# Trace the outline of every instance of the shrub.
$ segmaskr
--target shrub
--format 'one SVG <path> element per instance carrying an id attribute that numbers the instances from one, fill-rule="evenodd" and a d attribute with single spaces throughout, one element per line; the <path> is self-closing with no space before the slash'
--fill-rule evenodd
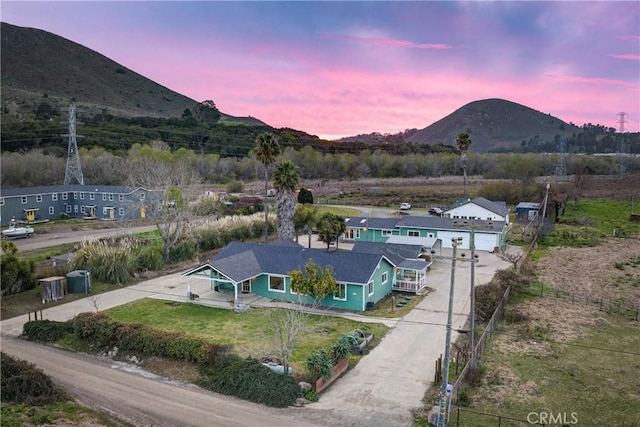
<path id="1" fill-rule="evenodd" d="M 63 338 L 68 334 L 73 332 L 73 327 L 70 322 L 60 322 L 48 320 L 29 321 L 23 325 L 23 334 L 29 341 L 48 342 L 53 342 Z"/>
<path id="2" fill-rule="evenodd" d="M 255 359 L 241 359 L 233 362 L 219 372 L 205 377 L 198 381 L 198 385 L 213 391 L 224 394 L 235 396 L 243 399 L 273 407 L 287 407 L 295 403 L 296 399 L 302 396 L 302 391 L 293 377 L 276 373 Z"/>
<path id="3" fill-rule="evenodd" d="M 320 349 L 310 355 L 307 360 L 307 368 L 310 376 L 315 379 L 318 378 L 328 379 L 331 378 L 333 371 L 333 363 L 331 358 L 325 349 Z"/>
<path id="4" fill-rule="evenodd" d="M 334 363 L 339 361 L 344 358 L 348 357 L 351 353 L 352 346 L 353 346 L 355 340 L 355 345 L 358 345 L 357 339 L 351 335 L 343 334 L 334 344 L 332 347 L 332 351 L 334 360 Z"/>
<path id="5" fill-rule="evenodd" d="M 310 389 L 304 393 L 304 398 L 312 402 L 316 402 L 319 400 L 319 396 L 318 394 L 315 390 L 311 389 Z"/>
<path id="6" fill-rule="evenodd" d="M 152 245 L 146 246 L 140 248 L 137 255 L 136 260 L 136 266 L 138 270 L 150 270 L 155 271 L 159 270 L 164 266 L 163 251 L 161 246 L 157 245 Z"/>
<path id="7" fill-rule="evenodd" d="M 170 258 L 172 262 L 178 262 L 188 260 L 195 258 L 198 252 L 198 245 L 195 239 L 187 238 L 182 239 L 175 245 L 170 249 Z"/>
<path id="8" fill-rule="evenodd" d="M 125 283 L 132 275 L 136 260 L 133 249 L 134 245 L 132 241 L 128 239 L 119 239 L 121 240 L 111 242 L 102 240 L 96 241 L 84 241 L 79 249 L 69 263 L 69 270 L 86 270 L 90 271 L 94 279 L 102 282 L 116 284 Z"/>
<path id="9" fill-rule="evenodd" d="M 6 295 L 29 290 L 35 288 L 37 284 L 36 273 L 36 263 L 32 260 L 19 259 L 17 254 L 18 250 L 14 242 L 2 241 L 1 245 L 3 255 L 0 255 L 0 273 L 1 291 L 2 295 Z"/>
<path id="10" fill-rule="evenodd" d="M 81 313 L 73 319 L 73 329 L 79 338 L 88 341 L 99 348 L 111 347 L 116 346 L 121 350 L 134 351 L 142 354 L 173 358 L 200 363 L 206 359 L 206 351 L 208 343 L 202 339 L 190 336 L 180 332 L 161 331 L 142 324 L 132 323 L 121 323 L 102 313 Z"/>
<path id="11" fill-rule="evenodd" d="M 242 193 L 244 190 L 244 185 L 241 181 L 235 180 L 228 182 L 226 186 L 226 191 L 229 193 Z"/>
<path id="12" fill-rule="evenodd" d="M 1 401 L 37 406 L 53 403 L 67 399 L 67 396 L 60 389 L 56 388 L 50 378 L 34 365 L 18 359 L 4 353 L 0 352 Z"/>

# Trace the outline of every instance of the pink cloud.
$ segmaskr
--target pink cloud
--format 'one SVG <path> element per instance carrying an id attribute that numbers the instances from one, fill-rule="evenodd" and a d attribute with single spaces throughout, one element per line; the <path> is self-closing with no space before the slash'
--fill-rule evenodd
<path id="1" fill-rule="evenodd" d="M 638 85 L 621 80 L 610 79 L 600 78 L 593 78 L 577 76 L 567 76 L 551 74 L 547 74 L 544 76 L 572 83 L 583 83 L 603 85 L 611 85 L 622 86 L 632 88 L 638 88 Z"/>
<path id="2" fill-rule="evenodd" d="M 453 46 L 445 44 L 435 43 L 416 43 L 411 41 L 395 39 L 375 38 L 362 37 L 347 35 L 327 33 L 323 33 L 325 37 L 331 39 L 354 41 L 362 43 L 396 47 L 405 47 L 421 49 L 436 50 L 456 49 Z"/>
<path id="3" fill-rule="evenodd" d="M 640 60 L 640 55 L 632 54 L 610 54 L 609 56 L 616 59 L 635 60 Z"/>

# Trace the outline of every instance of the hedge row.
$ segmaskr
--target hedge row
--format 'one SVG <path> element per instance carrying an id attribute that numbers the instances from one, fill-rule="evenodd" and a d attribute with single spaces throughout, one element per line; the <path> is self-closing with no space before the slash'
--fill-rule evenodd
<path id="1" fill-rule="evenodd" d="M 23 334 L 29 341 L 48 342 L 53 342 L 62 339 L 68 334 L 73 332 L 73 328 L 70 322 L 61 322 L 49 320 L 41 320 L 37 321 L 29 321 L 23 325 Z"/>
<path id="2" fill-rule="evenodd" d="M 36 406 L 48 404 L 67 399 L 66 394 L 55 386 L 50 377 L 32 364 L 0 352 L 1 401 L 3 402 L 24 404 L 32 406 Z"/>
<path id="3" fill-rule="evenodd" d="M 175 358 L 200 363 L 206 359 L 209 343 L 202 339 L 190 336 L 180 332 L 173 332 L 161 331 L 142 324 L 130 323 L 121 323 L 103 313 L 81 313 L 74 318 L 72 322 L 74 331 L 79 338 L 88 341 L 98 348 L 118 347 L 120 350 L 137 352 L 141 354 Z"/>

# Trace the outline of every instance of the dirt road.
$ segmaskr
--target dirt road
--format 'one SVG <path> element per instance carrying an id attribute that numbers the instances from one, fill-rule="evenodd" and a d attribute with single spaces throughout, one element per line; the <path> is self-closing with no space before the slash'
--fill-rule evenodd
<path id="1" fill-rule="evenodd" d="M 310 427 L 315 425 L 301 419 L 300 414 L 295 408 L 279 410 L 222 395 L 216 395 L 192 385 L 176 382 L 141 371 L 137 373 L 124 370 L 127 365 L 118 365 L 112 361 L 94 358 L 3 336 L 2 341 L 2 351 L 35 364 L 78 399 L 82 404 L 136 426 L 220 426 L 257 426 Z"/>

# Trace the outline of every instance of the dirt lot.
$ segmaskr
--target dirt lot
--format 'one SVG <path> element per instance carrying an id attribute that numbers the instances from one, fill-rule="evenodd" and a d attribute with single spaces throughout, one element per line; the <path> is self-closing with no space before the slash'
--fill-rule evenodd
<path id="1" fill-rule="evenodd" d="M 489 364 L 483 378 L 482 385 L 474 395 L 478 404 L 498 405 L 508 400 L 534 405 L 544 401 L 538 389 L 542 385 L 530 380 L 521 380 L 511 369 L 508 361 L 516 355 L 524 355 L 542 358 L 554 357 L 553 343 L 568 343 L 586 336 L 591 331 L 609 327 L 610 321 L 595 305 L 574 304 L 570 301 L 546 297 L 533 299 L 521 304 L 507 306 L 506 316 L 512 318 L 512 323 L 492 339 L 491 345 L 500 355 L 499 360 Z M 538 279 L 548 286 L 582 295 L 588 294 L 596 298 L 622 298 L 631 305 L 640 305 L 640 239 L 615 239 L 611 238 L 595 248 L 552 248 L 545 257 L 533 263 Z"/>

